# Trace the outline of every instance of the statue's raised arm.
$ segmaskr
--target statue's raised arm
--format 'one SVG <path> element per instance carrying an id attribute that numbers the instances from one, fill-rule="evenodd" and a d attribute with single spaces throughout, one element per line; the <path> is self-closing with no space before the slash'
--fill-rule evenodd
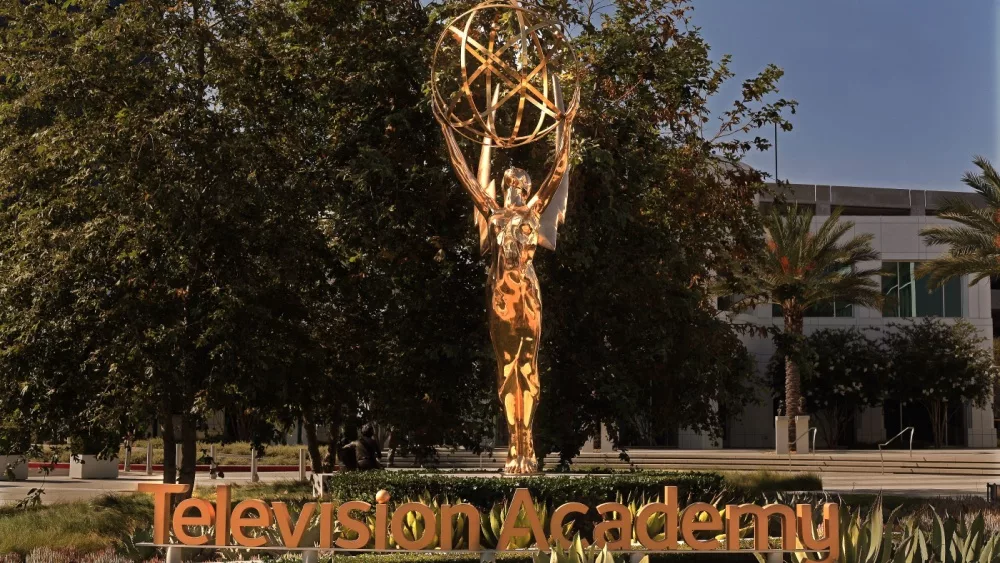
<path id="1" fill-rule="evenodd" d="M 570 164 L 572 122 L 578 107 L 579 88 L 576 91 L 567 114 L 558 75 L 552 75 L 554 102 L 562 118 L 556 128 L 555 152 L 553 168 L 529 202 L 529 206 L 536 210 L 540 217 L 538 240 L 539 245 L 555 251 L 559 225 L 564 221 L 568 203 L 569 181 L 568 175 Z"/>
<path id="2" fill-rule="evenodd" d="M 483 216 L 487 217 L 499 207 L 494 198 L 488 196 L 485 188 L 472 172 L 468 166 L 450 126 L 446 122 L 442 122 L 441 127 L 452 165 L 460 183 L 473 201 L 476 208 Z"/>

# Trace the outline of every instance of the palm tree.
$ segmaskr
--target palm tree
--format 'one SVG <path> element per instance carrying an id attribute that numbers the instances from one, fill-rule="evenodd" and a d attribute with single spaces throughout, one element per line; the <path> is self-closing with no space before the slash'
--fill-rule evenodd
<path id="1" fill-rule="evenodd" d="M 937 226 L 925 228 L 921 232 L 927 245 L 947 244 L 950 250 L 939 258 L 924 263 L 917 271 L 918 276 L 927 275 L 931 286 L 936 287 L 957 276 L 971 275 L 970 286 L 987 277 L 1000 275 L 1000 174 L 985 157 L 977 156 L 973 161 L 980 173 L 966 172 L 963 177 L 963 182 L 974 189 L 984 200 L 985 207 L 978 206 L 970 201 L 956 198 L 947 199 L 939 209 L 938 217 L 959 223 L 953 226 Z"/>
<path id="2" fill-rule="evenodd" d="M 796 352 L 803 338 L 803 319 L 808 309 L 825 304 L 879 306 L 882 300 L 881 286 L 874 278 L 879 269 L 861 269 L 862 262 L 879 261 L 880 255 L 871 246 L 872 234 L 862 234 L 842 241 L 855 225 L 851 221 L 840 221 L 840 210 L 836 210 L 813 232 L 812 228 L 813 212 L 793 206 L 784 210 L 774 209 L 764 217 L 766 249 L 762 260 L 750 266 L 749 276 L 741 276 L 749 302 L 781 305 L 784 320 L 785 350 L 785 408 L 789 421 L 789 438 L 793 449 L 797 437 L 794 417 L 801 414 L 800 370 L 796 360 Z"/>

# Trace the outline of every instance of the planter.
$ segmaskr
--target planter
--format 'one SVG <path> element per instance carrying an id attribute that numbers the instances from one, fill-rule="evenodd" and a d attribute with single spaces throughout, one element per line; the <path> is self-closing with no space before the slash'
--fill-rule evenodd
<path id="1" fill-rule="evenodd" d="M 9 464 L 16 464 L 14 467 L 14 480 L 27 480 L 28 476 L 28 465 L 24 460 L 24 456 L 11 455 L 5 456 L 0 454 L 0 481 L 4 481 L 8 479 L 6 472 L 6 469 Z"/>
<path id="2" fill-rule="evenodd" d="M 784 455 L 789 453 L 789 420 L 787 416 L 775 416 L 775 450 L 777 455 Z"/>
<path id="3" fill-rule="evenodd" d="M 69 475 L 70 479 L 117 479 L 119 472 L 119 465 L 117 459 L 99 459 L 93 455 L 73 455 L 70 460 Z"/>
<path id="4" fill-rule="evenodd" d="M 810 440 L 811 436 L 810 425 L 809 427 L 810 416 L 806 415 L 795 416 L 796 432 L 799 434 L 796 441 L 796 453 L 811 453 Z"/>

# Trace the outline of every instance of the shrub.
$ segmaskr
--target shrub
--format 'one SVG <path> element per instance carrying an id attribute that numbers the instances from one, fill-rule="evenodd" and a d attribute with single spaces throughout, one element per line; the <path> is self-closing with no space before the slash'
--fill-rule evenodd
<path id="1" fill-rule="evenodd" d="M 593 506 L 614 499 L 617 495 L 638 497 L 662 495 L 664 486 L 678 486 L 680 498 L 707 500 L 725 488 L 725 479 L 721 474 L 696 472 L 650 472 L 614 474 L 603 476 L 588 475 L 580 476 L 537 476 L 508 478 L 486 477 L 460 477 L 443 474 L 425 474 L 406 472 L 377 471 L 338 474 L 328 478 L 327 489 L 333 498 L 339 500 L 372 500 L 378 490 L 385 489 L 395 498 L 411 497 L 415 498 L 426 492 L 433 496 L 439 495 L 463 499 L 481 510 L 489 510 L 497 503 L 510 498 L 516 488 L 528 488 L 535 499 L 554 505 L 575 501 Z"/>
<path id="2" fill-rule="evenodd" d="M 924 406 L 930 417 L 935 446 L 945 445 L 947 437 L 945 430 L 949 413 L 967 403 L 977 407 L 985 407 L 997 377 L 998 370 L 993 364 L 992 353 L 982 346 L 985 341 L 974 326 L 964 321 L 950 325 L 940 320 L 925 317 L 922 321 L 889 325 L 896 331 L 886 334 L 885 343 L 889 361 L 890 397 L 905 403 L 915 403 Z"/>
<path id="3" fill-rule="evenodd" d="M 843 445 L 849 440 L 855 412 L 864 407 L 878 404 L 886 387 L 886 369 L 885 354 L 880 341 L 868 338 L 860 329 L 821 329 L 806 337 L 797 362 L 800 367 L 802 391 L 806 412 L 813 414 L 815 422 L 826 444 L 831 447 Z M 783 396 L 785 381 L 785 353 L 775 353 L 769 362 L 768 371 L 776 396 Z"/>

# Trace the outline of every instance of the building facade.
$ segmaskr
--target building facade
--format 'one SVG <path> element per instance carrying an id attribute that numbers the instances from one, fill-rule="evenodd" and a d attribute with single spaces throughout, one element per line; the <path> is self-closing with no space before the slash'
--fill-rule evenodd
<path id="1" fill-rule="evenodd" d="M 935 217 L 935 212 L 947 197 L 978 199 L 975 194 L 952 192 L 816 185 L 782 186 L 785 202 L 814 210 L 817 226 L 836 208 L 841 209 L 843 218 L 856 224 L 848 236 L 865 233 L 873 234 L 873 246 L 881 255 L 881 261 L 862 266 L 893 271 L 896 276 L 882 276 L 883 291 L 896 297 L 892 309 L 882 310 L 833 304 L 805 318 L 806 333 L 823 328 L 849 328 L 891 330 L 890 324 L 923 317 L 939 317 L 948 322 L 964 320 L 975 326 L 984 339 L 984 346 L 991 346 L 994 332 L 994 311 L 990 303 L 1000 303 L 1000 291 L 993 293 L 989 279 L 969 287 L 967 279 L 953 280 L 938 290 L 930 291 L 924 281 L 912 275 L 917 264 L 943 254 L 947 248 L 925 245 L 919 233 L 924 227 L 948 223 Z M 761 402 L 731 417 L 722 443 L 713 442 L 706 437 L 681 430 L 678 439 L 679 447 L 773 448 L 775 404 L 768 389 L 759 389 Z M 888 403 L 856 413 L 853 443 L 863 445 L 883 442 L 907 426 L 915 426 L 917 443 L 930 440 L 916 406 Z M 950 420 L 949 446 L 983 448 L 998 447 L 993 409 L 963 405 Z M 775 348 L 772 339 L 748 337 L 743 340 L 756 359 L 760 372 L 764 374 Z M 746 319 L 761 325 L 781 325 L 783 320 L 769 304 L 757 307 Z M 764 208 L 775 204 L 771 198 L 764 198 L 761 203 Z"/>

